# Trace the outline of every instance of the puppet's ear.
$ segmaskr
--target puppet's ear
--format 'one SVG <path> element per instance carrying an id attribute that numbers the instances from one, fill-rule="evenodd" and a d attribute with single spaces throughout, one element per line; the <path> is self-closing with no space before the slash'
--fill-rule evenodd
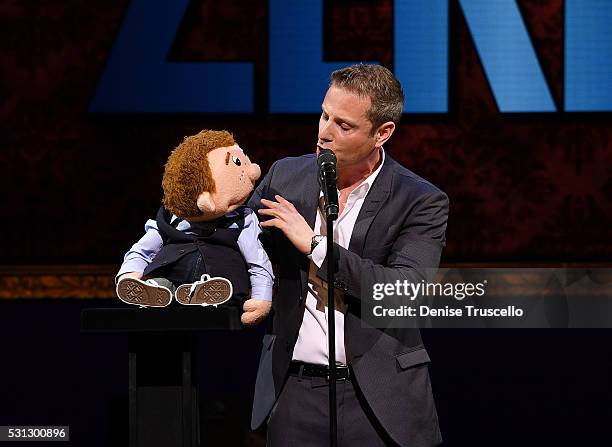
<path id="1" fill-rule="evenodd" d="M 206 215 L 214 214 L 216 211 L 216 207 L 213 198 L 209 192 L 204 192 L 199 195 L 197 202 L 197 207 Z"/>

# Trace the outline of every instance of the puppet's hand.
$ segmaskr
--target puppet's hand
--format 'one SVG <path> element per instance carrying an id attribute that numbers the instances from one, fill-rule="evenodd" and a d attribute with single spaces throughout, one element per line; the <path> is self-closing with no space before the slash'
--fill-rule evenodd
<path id="1" fill-rule="evenodd" d="M 270 301 L 258 299 L 249 299 L 244 302 L 243 309 L 244 311 L 241 317 L 242 324 L 249 326 L 255 325 L 259 323 L 265 319 L 269 313 L 271 308 L 272 302 Z"/>
<path id="2" fill-rule="evenodd" d="M 271 220 L 262 221 L 260 225 L 265 228 L 275 227 L 281 230 L 284 234 L 301 253 L 308 255 L 311 251 L 311 243 L 312 239 L 315 234 L 303 217 L 299 213 L 291 202 L 288 201 L 279 195 L 275 195 L 277 202 L 265 199 L 261 199 L 261 204 L 267 207 L 259 209 L 258 213 L 265 216 L 272 216 Z"/>
<path id="3" fill-rule="evenodd" d="M 142 273 L 136 272 L 129 272 L 121 275 L 118 279 L 118 281 L 120 281 L 125 278 L 127 278 L 142 279 L 143 275 Z"/>

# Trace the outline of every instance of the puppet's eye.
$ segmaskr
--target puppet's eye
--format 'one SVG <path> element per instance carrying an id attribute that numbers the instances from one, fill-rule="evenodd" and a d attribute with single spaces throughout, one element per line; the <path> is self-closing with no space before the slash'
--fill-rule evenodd
<path id="1" fill-rule="evenodd" d="M 237 166 L 241 166 L 241 161 L 238 157 L 234 156 L 231 156 L 232 160 Z"/>

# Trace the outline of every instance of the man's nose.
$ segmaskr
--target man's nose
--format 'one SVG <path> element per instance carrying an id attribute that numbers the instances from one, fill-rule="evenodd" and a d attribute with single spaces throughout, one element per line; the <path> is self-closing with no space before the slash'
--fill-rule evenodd
<path id="1" fill-rule="evenodd" d="M 331 120 L 329 120 L 322 124 L 319 128 L 318 137 L 321 142 L 330 142 L 333 140 L 333 136 L 331 130 Z"/>

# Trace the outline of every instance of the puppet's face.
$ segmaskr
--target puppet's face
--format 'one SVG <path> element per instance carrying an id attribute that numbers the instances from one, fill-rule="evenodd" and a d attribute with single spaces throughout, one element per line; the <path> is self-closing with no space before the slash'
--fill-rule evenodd
<path id="1" fill-rule="evenodd" d="M 260 167 L 252 162 L 237 144 L 232 146 L 215 149 L 207 154 L 210 169 L 215 183 L 215 193 L 204 192 L 199 196 L 197 204 L 199 209 L 203 212 L 203 216 L 190 220 L 205 221 L 217 218 L 237 208 L 245 202 L 253 190 L 255 183 L 261 175 Z"/>

